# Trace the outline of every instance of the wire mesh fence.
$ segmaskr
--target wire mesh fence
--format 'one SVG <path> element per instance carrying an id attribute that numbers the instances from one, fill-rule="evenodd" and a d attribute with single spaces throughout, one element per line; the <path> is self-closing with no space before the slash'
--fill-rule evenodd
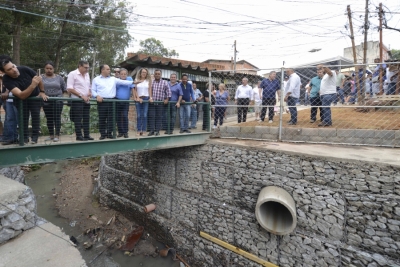
<path id="1" fill-rule="evenodd" d="M 214 132 L 222 138 L 242 138 L 299 142 L 342 144 L 384 146 L 400 146 L 400 83 L 397 78 L 400 63 L 393 62 L 388 64 L 377 64 L 373 66 L 360 65 L 352 66 L 325 66 L 319 65 L 294 68 L 287 68 L 263 70 L 265 74 L 261 76 L 245 71 L 239 71 L 212 72 L 211 76 L 214 82 L 212 107 L 213 111 L 212 121 Z"/>
<path id="2" fill-rule="evenodd" d="M 4 106 L 5 114 L 4 128 L 2 142 L 2 147 L 21 146 L 32 144 L 51 144 L 124 138 L 138 138 L 148 136 L 162 136 L 176 134 L 210 132 L 210 102 L 194 102 L 181 103 L 177 107 L 177 102 L 171 101 L 167 103 L 160 101 L 149 102 L 145 101 L 141 103 L 130 100 L 104 99 L 102 103 L 92 100 L 86 103 L 78 98 L 50 97 L 47 102 L 35 96 L 22 101 L 11 97 Z"/>

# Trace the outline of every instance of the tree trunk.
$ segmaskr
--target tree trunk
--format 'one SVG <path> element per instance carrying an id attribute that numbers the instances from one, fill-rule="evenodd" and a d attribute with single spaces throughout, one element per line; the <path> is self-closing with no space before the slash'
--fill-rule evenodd
<path id="1" fill-rule="evenodd" d="M 21 35 L 22 15 L 22 14 L 18 12 L 14 12 L 14 17 L 13 36 L 13 54 L 12 59 L 13 57 L 13 63 L 17 65 L 20 65 L 20 53 Z"/>
<path id="2" fill-rule="evenodd" d="M 56 53 L 55 60 L 54 65 L 55 63 L 55 71 L 58 72 L 60 71 L 61 51 L 62 47 L 63 33 L 66 27 L 68 21 L 63 21 L 60 28 L 59 37 L 57 41 Z M 66 11 L 65 19 L 68 20 L 70 17 L 70 10 L 73 4 L 73 1 L 71 1 L 71 2 L 68 6 L 67 13 Z"/>

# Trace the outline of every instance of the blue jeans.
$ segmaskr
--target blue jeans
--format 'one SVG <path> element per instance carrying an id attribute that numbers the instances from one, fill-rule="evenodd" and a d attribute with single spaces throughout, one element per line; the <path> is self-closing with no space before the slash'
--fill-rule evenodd
<path id="1" fill-rule="evenodd" d="M 5 120 L 4 124 L 3 139 L 5 141 L 16 141 L 18 138 L 18 133 L 17 129 L 18 121 L 18 112 L 16 106 L 12 103 L 14 102 L 4 102 L 5 105 L 4 105 L 6 112 Z"/>
<path id="2" fill-rule="evenodd" d="M 185 105 L 185 104 L 180 106 L 180 129 L 183 130 L 188 130 L 189 125 L 189 121 L 191 110 L 191 105 Z"/>
<path id="3" fill-rule="evenodd" d="M 190 123 L 190 128 L 192 128 L 196 127 L 198 115 L 197 114 L 197 104 L 195 107 L 191 107 L 190 119 L 191 125 Z"/>
<path id="4" fill-rule="evenodd" d="M 389 82 L 387 93 L 387 95 L 394 95 L 396 90 L 396 83 L 391 82 L 390 84 Z"/>
<path id="5" fill-rule="evenodd" d="M 136 102 L 137 123 L 137 131 L 140 132 L 146 132 L 147 130 L 147 119 L 149 104 L 148 102 L 144 103 L 142 103 Z M 149 97 L 144 97 L 143 100 L 149 100 Z"/>
<path id="6" fill-rule="evenodd" d="M 289 96 L 287 100 L 287 105 L 289 106 L 289 110 L 291 117 L 291 118 L 290 122 L 295 123 L 297 123 L 297 110 L 296 103 L 298 102 L 299 98 L 296 98 Z"/>
<path id="7" fill-rule="evenodd" d="M 344 101 L 344 92 L 342 88 L 337 87 L 337 98 L 336 96 L 333 102 L 334 104 L 338 104 L 337 103 L 340 98 L 340 101 L 343 105 Z"/>
<path id="8" fill-rule="evenodd" d="M 167 120 L 167 131 L 171 133 L 173 132 L 176 120 L 177 109 L 176 104 L 177 103 L 169 103 L 166 110 L 167 117 L 168 115 L 168 108 L 169 110 L 169 128 L 168 125 L 168 117 Z"/>
<path id="9" fill-rule="evenodd" d="M 330 106 L 331 104 L 334 100 L 337 95 L 335 94 L 327 94 L 321 96 L 322 106 L 322 122 L 325 124 L 332 125 L 331 110 Z"/>

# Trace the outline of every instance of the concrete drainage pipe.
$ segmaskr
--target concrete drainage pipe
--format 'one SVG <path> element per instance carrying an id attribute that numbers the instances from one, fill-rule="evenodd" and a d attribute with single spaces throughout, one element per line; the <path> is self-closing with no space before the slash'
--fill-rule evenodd
<path id="1" fill-rule="evenodd" d="M 296 226 L 297 222 L 295 203 L 293 199 L 289 193 L 283 189 L 275 186 L 270 186 L 268 187 L 264 187 L 259 194 L 256 206 L 255 212 L 257 220 L 262 227 L 268 231 L 274 234 L 279 235 L 284 235 L 288 234 L 292 232 Z"/>

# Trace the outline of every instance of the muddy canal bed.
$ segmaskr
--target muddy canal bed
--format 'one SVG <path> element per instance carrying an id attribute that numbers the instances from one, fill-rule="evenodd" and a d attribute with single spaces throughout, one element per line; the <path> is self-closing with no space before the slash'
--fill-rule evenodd
<path id="1" fill-rule="evenodd" d="M 142 236 L 132 252 L 125 252 L 119 249 L 132 231 L 138 227 L 134 222 L 130 221 L 117 212 L 106 207 L 101 206 L 94 195 L 92 195 L 94 180 L 97 175 L 99 159 L 95 159 L 85 160 L 62 161 L 56 163 L 41 165 L 38 169 L 29 171 L 25 175 L 26 184 L 31 187 L 37 198 L 37 211 L 39 216 L 60 227 L 67 235 L 75 237 L 78 248 L 89 267 L 129 267 L 133 266 L 156 267 L 179 267 L 181 262 L 172 260 L 171 254 L 165 257 L 159 257 L 159 251 L 165 248 L 163 244 L 156 241 L 144 231 Z M 89 250 L 84 248 L 89 246 Z"/>

